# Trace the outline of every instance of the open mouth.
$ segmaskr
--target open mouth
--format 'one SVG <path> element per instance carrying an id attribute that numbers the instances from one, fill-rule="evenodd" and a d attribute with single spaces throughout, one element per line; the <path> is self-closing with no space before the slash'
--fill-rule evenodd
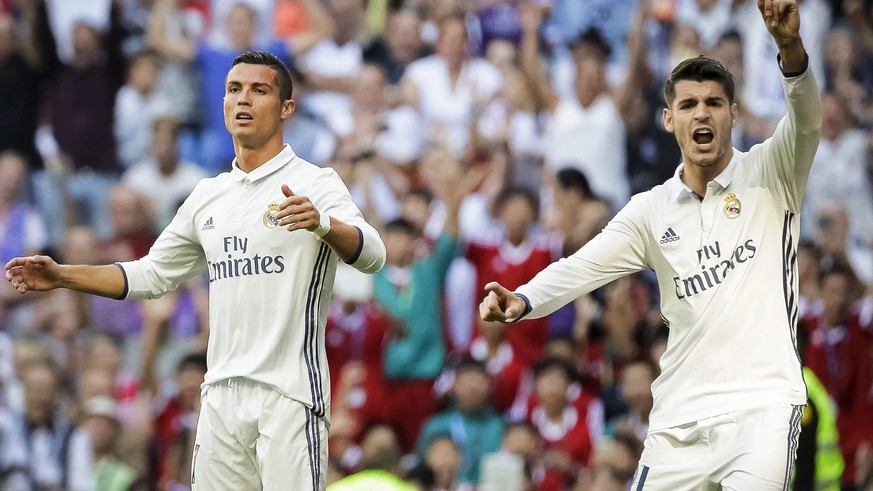
<path id="1" fill-rule="evenodd" d="M 242 112 L 236 114 L 235 119 L 238 121 L 249 121 L 253 120 L 253 116 L 248 113 Z"/>
<path id="2" fill-rule="evenodd" d="M 714 138 L 714 134 L 711 129 L 705 128 L 701 128 L 693 131 L 692 137 L 696 144 L 701 147 L 707 147 L 713 142 Z"/>

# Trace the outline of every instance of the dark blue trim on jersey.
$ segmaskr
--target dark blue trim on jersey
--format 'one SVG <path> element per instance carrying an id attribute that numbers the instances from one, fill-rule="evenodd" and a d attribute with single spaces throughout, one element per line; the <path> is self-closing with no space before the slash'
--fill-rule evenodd
<path id="1" fill-rule="evenodd" d="M 792 405 L 792 413 L 789 422 L 788 443 L 785 476 L 782 487 L 783 491 L 787 491 L 790 482 L 790 478 L 793 471 L 797 448 L 799 441 L 799 437 L 801 430 L 801 422 L 803 411 L 802 406 Z"/>
<path id="2" fill-rule="evenodd" d="M 316 491 L 320 491 L 322 488 L 320 487 L 321 471 L 321 454 L 322 440 L 320 429 L 320 418 L 313 414 L 312 423 L 313 435 L 315 442 L 315 449 L 313 457 L 315 470 L 315 479 Z M 304 409 L 309 412 L 309 407 Z"/>
<path id="3" fill-rule="evenodd" d="M 523 319 L 526 315 L 530 313 L 532 309 L 529 299 L 525 295 L 517 293 L 513 293 L 517 296 L 523 300 L 525 304 L 525 308 L 521 315 L 520 315 L 515 319 L 508 323 L 516 323 Z"/>
<path id="4" fill-rule="evenodd" d="M 312 415 L 310 409 L 304 406 L 305 418 L 305 423 L 304 428 L 307 444 L 307 452 L 309 459 L 309 464 L 311 476 L 312 487 L 313 491 L 318 490 L 318 484 L 316 476 L 316 466 L 317 456 L 313 454 L 313 440 L 317 440 L 313 434 L 312 436 Z"/>
<path id="5" fill-rule="evenodd" d="M 809 55 L 804 50 L 804 59 L 802 68 L 800 70 L 792 72 L 785 72 L 782 68 L 781 58 L 781 54 L 777 54 L 777 60 L 779 68 L 784 78 L 790 78 L 799 76 L 803 74 L 808 69 L 809 65 Z"/>
<path id="6" fill-rule="evenodd" d="M 118 300 L 125 300 L 129 292 L 129 283 L 128 278 L 124 269 L 120 262 L 116 262 L 115 265 L 121 270 L 123 277 L 124 285 L 123 290 L 120 296 L 115 298 Z"/>
<path id="7" fill-rule="evenodd" d="M 328 265 L 332 252 L 331 247 L 326 247 L 327 254 L 322 262 L 320 276 L 318 283 L 319 287 L 316 291 L 316 296 L 311 314 L 312 314 L 312 336 L 313 342 L 308 345 L 312 355 L 315 365 L 316 385 L 319 403 L 318 410 L 314 412 L 317 417 L 324 417 L 326 414 L 326 409 L 325 398 L 323 392 L 324 383 L 323 378 L 324 371 L 320 365 L 320 360 L 318 346 L 323 345 L 324 341 L 319 342 L 319 328 L 318 323 L 320 318 L 319 309 L 324 288 Z"/>
<path id="8" fill-rule="evenodd" d="M 359 227 L 355 226 L 353 227 L 357 230 L 359 239 L 359 243 L 356 251 L 352 257 L 348 261 L 344 261 L 348 264 L 353 264 L 359 259 L 363 249 L 364 243 L 364 236 L 362 231 Z"/>
<path id="9" fill-rule="evenodd" d="M 642 468 L 639 481 L 635 491 L 642 491 L 646 480 L 649 469 L 649 467 L 644 465 Z"/>
<path id="10" fill-rule="evenodd" d="M 317 313 L 317 304 L 326 270 L 326 265 L 330 256 L 331 248 L 322 242 L 312 274 L 305 307 L 304 321 L 305 327 L 304 334 L 303 353 L 309 379 L 313 410 L 316 415 L 323 415 L 325 410 L 323 391 L 321 384 L 320 364 L 316 347 L 317 341 L 318 322 Z"/>
<path id="11" fill-rule="evenodd" d="M 790 211 L 786 211 L 784 217 L 782 239 L 783 294 L 785 302 L 787 319 L 792 342 L 795 347 L 795 352 L 800 362 L 800 356 L 796 349 L 796 328 L 798 313 L 798 307 L 796 299 L 796 293 L 794 289 L 795 276 L 797 268 L 797 254 L 794 239 L 791 233 L 791 223 L 796 215 Z"/>

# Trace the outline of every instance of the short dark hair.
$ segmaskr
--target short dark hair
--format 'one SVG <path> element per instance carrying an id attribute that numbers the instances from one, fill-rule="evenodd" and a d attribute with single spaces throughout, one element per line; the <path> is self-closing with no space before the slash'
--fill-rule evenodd
<path id="1" fill-rule="evenodd" d="M 715 81 L 721 85 L 730 103 L 734 103 L 735 87 L 735 80 L 732 74 L 716 59 L 702 55 L 682 61 L 674 68 L 665 84 L 664 93 L 666 103 L 669 107 L 675 98 L 675 83 L 684 80 L 688 80 L 700 82 L 707 81 Z"/>
<path id="2" fill-rule="evenodd" d="M 590 198 L 594 196 L 588 180 L 584 173 L 577 169 L 572 167 L 566 167 L 559 170 L 556 174 L 556 179 L 559 186 L 563 189 L 576 191 L 583 198 Z"/>
<path id="3" fill-rule="evenodd" d="M 410 221 L 404 218 L 396 218 L 391 220 L 384 225 L 384 231 L 387 233 L 394 232 L 398 232 L 406 234 L 410 236 L 416 236 L 420 234 L 416 226 Z"/>
<path id="4" fill-rule="evenodd" d="M 601 60 L 607 60 L 611 55 L 612 49 L 608 42 L 603 36 L 600 30 L 596 27 L 592 26 L 578 36 L 575 40 L 571 41 L 568 45 L 573 51 L 584 46 L 589 46 L 595 49 Z"/>
<path id="5" fill-rule="evenodd" d="M 207 370 L 207 358 L 205 354 L 199 353 L 189 353 L 180 360 L 177 365 L 177 374 L 190 369 L 206 372 Z"/>
<path id="6" fill-rule="evenodd" d="M 472 372 L 478 372 L 485 375 L 486 377 L 490 376 L 487 370 L 485 363 L 468 356 L 464 356 L 455 366 L 455 372 L 456 376 L 461 373 Z"/>
<path id="7" fill-rule="evenodd" d="M 512 186 L 503 190 L 496 199 L 494 207 L 495 214 L 499 214 L 507 203 L 512 199 L 517 198 L 521 198 L 526 201 L 533 211 L 535 220 L 539 218 L 539 209 L 540 205 L 538 195 L 532 188 L 524 186 Z"/>
<path id="8" fill-rule="evenodd" d="M 556 370 L 564 374 L 570 383 L 578 380 L 578 372 L 574 366 L 569 362 L 560 358 L 551 356 L 543 359 L 534 364 L 532 368 L 534 379 L 540 378 L 543 374 L 552 370 Z"/>
<path id="9" fill-rule="evenodd" d="M 292 99 L 293 89 L 293 84 L 290 72 L 287 66 L 277 57 L 273 54 L 265 51 L 249 50 L 233 59 L 232 67 L 242 63 L 256 65 L 263 65 L 273 68 L 276 74 L 276 81 L 279 88 L 280 97 L 283 101 Z"/>

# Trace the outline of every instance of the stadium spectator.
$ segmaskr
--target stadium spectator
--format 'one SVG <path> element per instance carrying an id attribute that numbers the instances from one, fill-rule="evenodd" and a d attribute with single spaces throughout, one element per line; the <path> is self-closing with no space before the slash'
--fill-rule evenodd
<path id="1" fill-rule="evenodd" d="M 541 73 L 538 34 L 543 21 L 539 9 L 524 9 L 522 19 L 524 31 L 521 48 L 522 67 L 529 78 L 536 81 L 537 97 L 542 100 L 549 115 L 544 135 L 546 168 L 553 172 L 569 166 L 579 169 L 589 180 L 594 193 L 608 201 L 613 211 L 622 207 L 629 198 L 626 157 L 626 131 L 618 109 L 625 105 L 623 100 L 629 86 L 611 93 L 606 77 L 606 64 L 612 50 L 596 27 L 586 31 L 571 44 L 575 73 L 572 93 L 566 95 L 555 91 L 550 80 Z M 577 152 L 579 147 L 587 148 L 585 152 Z"/>
<path id="2" fill-rule="evenodd" d="M 45 62 L 42 58 L 35 38 L 38 28 L 39 15 L 43 15 L 41 22 L 45 23 L 44 14 L 38 7 L 37 2 L 18 2 L 21 8 L 22 26 L 17 25 L 14 17 L 8 12 L 0 10 L 0 104 L 4 109 L 4 116 L 0 121 L 0 152 L 7 150 L 17 151 L 27 159 L 27 169 L 34 170 L 41 168 L 42 161 L 35 147 L 35 139 L 42 88 L 45 76 Z M 29 33 L 25 37 L 21 33 Z"/>
<path id="3" fill-rule="evenodd" d="M 110 491 L 126 491 L 137 478 L 136 471 L 131 467 L 120 460 L 117 453 L 117 446 L 120 435 L 121 423 L 118 417 L 115 402 L 111 397 L 101 396 L 94 396 L 85 402 L 81 426 L 88 434 L 92 443 L 94 479 L 95 485 L 94 489 Z"/>
<path id="4" fill-rule="evenodd" d="M 449 434 L 461 454 L 461 466 L 458 471 L 457 480 L 460 484 L 470 484 L 475 486 L 479 481 L 481 462 L 485 455 L 497 451 L 503 438 L 504 426 L 502 418 L 494 411 L 489 402 L 489 397 L 492 387 L 490 377 L 483 363 L 470 359 L 459 362 L 453 372 L 453 386 L 451 392 L 452 399 L 448 409 L 432 416 L 424 425 L 418 437 L 417 447 L 419 456 L 424 457 L 433 440 L 440 435 Z"/>
<path id="5" fill-rule="evenodd" d="M 61 404 L 62 385 L 55 370 L 51 365 L 43 363 L 28 366 L 20 373 L 24 389 L 25 407 L 20 429 L 25 436 L 28 451 L 29 473 L 34 486 L 41 487 L 67 489 L 74 491 L 89 491 L 94 489 L 95 483 L 92 462 L 92 446 L 87 432 L 70 421 L 64 413 Z"/>
<path id="6" fill-rule="evenodd" d="M 380 66 L 384 70 L 389 84 L 396 86 L 401 80 L 406 68 L 409 64 L 425 55 L 426 49 L 421 36 L 421 28 L 422 20 L 419 13 L 411 8 L 402 8 L 389 14 L 387 21 L 387 27 L 383 36 L 375 37 L 365 46 L 362 53 L 364 62 Z"/>
<path id="7" fill-rule="evenodd" d="M 470 129 L 476 122 L 478 117 L 499 94 L 503 87 L 503 80 L 499 70 L 486 60 L 470 56 L 467 28 L 463 17 L 455 15 L 444 18 L 439 23 L 439 36 L 434 54 L 414 61 L 407 66 L 401 85 L 403 102 L 419 110 L 425 122 L 429 141 L 448 148 L 451 152 L 462 153 L 469 143 Z"/>
<path id="8" fill-rule="evenodd" d="M 65 225 L 69 223 L 83 223 L 94 228 L 100 237 L 106 237 L 111 233 L 108 220 L 108 197 L 121 169 L 117 157 L 117 147 L 113 132 L 113 118 L 116 93 L 123 82 L 124 63 L 120 50 L 120 31 L 117 7 L 112 7 L 108 24 L 103 25 L 95 20 L 90 23 L 78 17 L 72 25 L 72 59 L 63 62 L 55 48 L 55 40 L 47 26 L 38 26 L 39 46 L 48 74 L 46 97 L 41 101 L 60 156 L 54 156 L 52 151 L 44 150 L 44 157 L 63 160 L 66 167 L 59 169 L 49 167 L 53 172 L 40 171 L 34 175 L 35 197 L 40 208 L 46 210 L 71 210 L 67 213 L 51 213 L 46 216 L 50 243 L 54 245 L 61 242 Z"/>

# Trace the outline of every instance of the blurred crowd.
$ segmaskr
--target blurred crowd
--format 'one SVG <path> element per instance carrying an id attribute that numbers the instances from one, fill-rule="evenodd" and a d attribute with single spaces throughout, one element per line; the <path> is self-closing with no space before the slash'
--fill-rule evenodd
<path id="1" fill-rule="evenodd" d="M 235 55 L 252 48 L 272 51 L 292 69 L 297 110 L 283 130 L 298 156 L 339 172 L 368 221 L 379 229 L 388 249 L 388 266 L 373 277 L 339 269 L 325 337 L 332 385 L 329 483 L 359 473 L 378 472 L 421 490 L 625 490 L 632 481 L 653 406 L 650 388 L 669 334 L 660 315 L 657 283 L 650 272 L 627 277 L 587 294 L 546 318 L 507 325 L 479 321 L 477 309 L 486 282 L 497 281 L 511 289 L 586 243 L 632 196 L 672 177 L 681 158 L 675 140 L 661 125 L 663 80 L 677 62 L 702 53 L 716 57 L 737 77 L 740 120 L 732 141 L 743 152 L 769 136 L 786 109 L 774 44 L 751 0 L 0 0 L 0 262 L 22 254 L 49 253 L 62 263 L 101 264 L 140 258 L 199 180 L 229 170 L 234 151 L 221 114 L 225 76 Z M 61 291 L 23 296 L 0 286 L 0 488 L 7 490 L 187 490 L 208 333 L 208 278 L 197 278 L 167 297 L 147 302 L 122 302 Z M 822 93 L 824 112 L 822 137 L 806 191 L 797 257 L 800 270 L 798 345 L 810 393 L 792 489 L 872 490 L 873 484 L 873 5 L 869 0 L 801 0 L 801 33 Z"/>

